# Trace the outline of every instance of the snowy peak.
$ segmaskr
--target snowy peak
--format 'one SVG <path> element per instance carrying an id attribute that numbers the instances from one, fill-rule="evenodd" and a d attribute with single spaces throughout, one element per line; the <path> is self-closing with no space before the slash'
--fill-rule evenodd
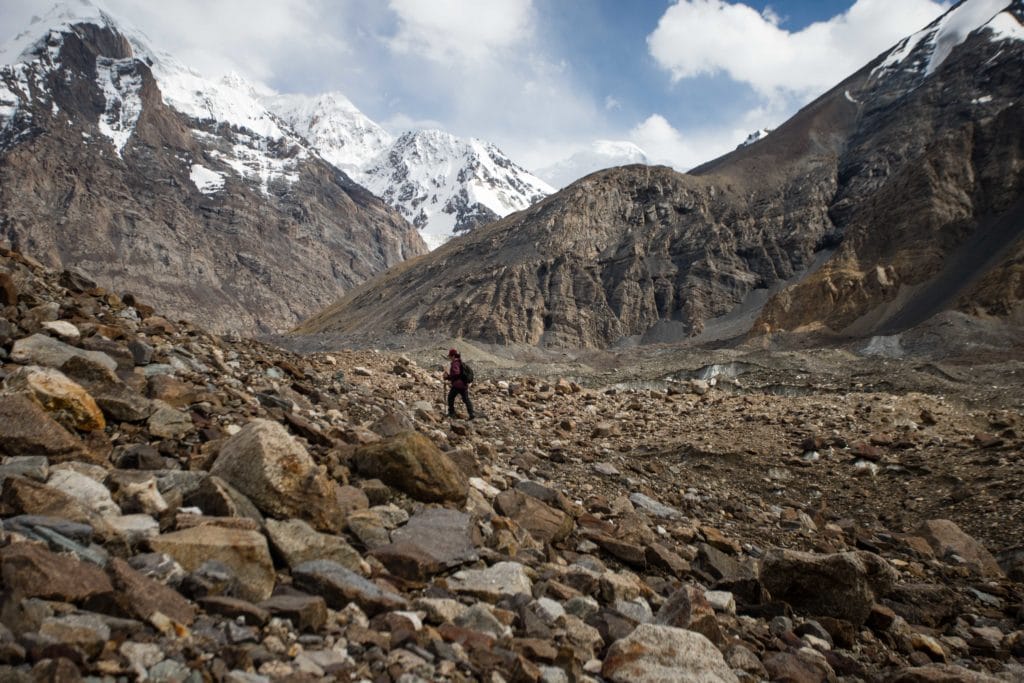
<path id="1" fill-rule="evenodd" d="M 645 151 L 633 143 L 625 141 L 597 140 L 587 149 L 575 153 L 569 157 L 537 171 L 537 175 L 556 187 L 564 187 L 582 177 L 599 170 L 612 167 L 634 164 L 650 164 L 651 162 Z"/>
<path id="2" fill-rule="evenodd" d="M 549 185 L 513 162 L 495 145 L 473 138 L 466 140 L 440 130 L 423 130 L 404 133 L 384 152 L 355 178 L 399 210 L 417 227 L 430 247 L 434 248 L 456 234 L 526 208 L 554 191 Z"/>
<path id="3" fill-rule="evenodd" d="M 964 0 L 924 29 L 907 37 L 895 46 L 872 72 L 872 76 L 883 79 L 897 73 L 910 73 L 922 79 L 932 75 L 959 45 L 975 32 L 984 32 L 991 41 L 1024 40 L 1024 29 L 1021 25 L 1024 4 L 1019 0 Z"/>
<path id="4" fill-rule="evenodd" d="M 295 95 L 281 95 L 263 96 L 262 102 L 311 144 L 327 161 L 353 175 L 377 157 L 392 144 L 393 138 L 388 132 L 364 114 L 340 92 L 330 92 L 315 96 Z"/>

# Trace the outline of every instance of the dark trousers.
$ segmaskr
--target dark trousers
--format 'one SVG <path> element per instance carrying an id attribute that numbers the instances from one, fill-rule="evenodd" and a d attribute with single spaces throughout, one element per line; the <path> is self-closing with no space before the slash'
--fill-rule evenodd
<path id="1" fill-rule="evenodd" d="M 469 417 L 472 419 L 474 415 L 474 410 L 468 392 L 468 388 L 457 388 L 453 386 L 450 389 L 447 396 L 448 415 L 454 417 L 455 413 L 454 403 L 456 395 L 461 396 L 462 400 L 466 407 Z"/>

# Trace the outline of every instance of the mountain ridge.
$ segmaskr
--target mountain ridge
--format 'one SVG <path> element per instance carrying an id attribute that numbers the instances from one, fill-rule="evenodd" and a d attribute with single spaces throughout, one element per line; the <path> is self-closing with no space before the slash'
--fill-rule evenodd
<path id="1" fill-rule="evenodd" d="M 19 61 L 0 70 L 0 114 L 0 237 L 48 264 L 82 268 L 107 286 L 130 291 L 178 315 L 190 317 L 218 331 L 271 331 L 287 328 L 355 284 L 401 260 L 427 250 L 416 232 L 396 213 L 320 157 L 236 84 L 207 82 L 168 55 L 151 50 L 137 32 L 120 29 L 114 18 L 90 5 L 65 6 L 19 37 L 4 54 Z"/>
<path id="2" fill-rule="evenodd" d="M 985 215 L 1003 213 L 1021 191 L 1019 118 L 1021 41 L 1008 21 L 1019 27 L 1024 13 L 1021 1 L 1001 3 L 935 63 L 934 44 L 947 44 L 948 31 L 972 4 L 958 6 L 931 25 L 909 50 L 904 40 L 823 95 L 764 138 L 681 175 L 667 169 L 628 167 L 592 174 L 522 213 L 455 242 L 448 249 L 379 277 L 298 328 L 299 332 L 333 333 L 349 340 L 378 340 L 419 331 L 495 342 L 587 347 L 660 340 L 727 343 L 745 335 L 787 334 L 793 330 L 827 335 L 887 333 L 886 320 L 951 258 L 973 232 L 986 229 Z M 725 332 L 724 320 L 749 310 L 749 326 Z M 385 316 L 367 313 L 377 297 L 390 301 Z M 900 195 L 910 186 L 917 192 L 908 200 Z"/>

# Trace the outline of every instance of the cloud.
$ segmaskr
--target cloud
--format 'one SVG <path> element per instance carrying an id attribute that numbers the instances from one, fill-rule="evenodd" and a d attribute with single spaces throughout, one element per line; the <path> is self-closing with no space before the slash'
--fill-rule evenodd
<path id="1" fill-rule="evenodd" d="M 531 0 L 432 0 L 428 3 L 421 0 L 390 0 L 389 6 L 398 17 L 398 31 L 388 43 L 395 51 L 420 55 L 440 62 L 488 59 L 498 52 L 512 48 L 531 38 L 534 24 L 534 9 Z"/>
<path id="2" fill-rule="evenodd" d="M 730 127 L 693 131 L 685 135 L 671 125 L 667 119 L 660 114 L 653 114 L 633 128 L 628 135 L 629 140 L 643 149 L 650 159 L 655 163 L 668 165 L 682 172 L 736 148 L 737 141 L 745 138 L 747 134 Z"/>
<path id="3" fill-rule="evenodd" d="M 783 28 L 779 16 L 769 8 L 761 14 L 748 5 L 717 0 L 680 0 L 666 11 L 647 40 L 649 52 L 660 66 L 669 71 L 673 81 L 723 73 L 736 81 L 748 84 L 762 97 L 793 95 L 806 99 L 836 84 L 902 38 L 926 25 L 948 8 L 949 3 L 930 0 L 859 0 L 847 11 L 827 21 L 814 23 L 794 33 Z"/>
<path id="4" fill-rule="evenodd" d="M 607 95 L 605 99 L 604 106 L 606 111 L 618 110 L 622 108 L 622 103 L 618 99 L 611 95 Z"/>

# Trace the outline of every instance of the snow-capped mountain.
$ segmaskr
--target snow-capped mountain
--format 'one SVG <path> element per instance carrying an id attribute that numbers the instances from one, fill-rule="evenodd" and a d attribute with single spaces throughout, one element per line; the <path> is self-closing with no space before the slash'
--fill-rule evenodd
<path id="1" fill-rule="evenodd" d="M 363 113 L 347 98 L 339 92 L 331 92 L 315 96 L 274 94 L 262 96 L 261 100 L 266 106 L 306 139 L 325 159 L 353 176 L 357 175 L 394 142 L 393 136 Z"/>
<path id="2" fill-rule="evenodd" d="M 285 329 L 369 277 L 427 249 L 415 230 L 396 212 L 321 157 L 305 139 L 259 101 L 265 93 L 235 74 L 218 81 L 207 80 L 167 54 L 150 48 L 147 38 L 88 1 L 63 2 L 0 50 L 0 239 L 53 267 L 79 267 L 113 291 L 128 291 L 163 309 L 219 330 L 270 331 Z"/>
<path id="3" fill-rule="evenodd" d="M 416 226 L 429 246 L 435 248 L 454 235 L 528 207 L 554 191 L 549 185 L 513 162 L 494 145 L 474 138 L 466 140 L 439 130 L 423 130 L 404 133 L 387 150 L 354 177 L 394 207 Z"/>
<path id="4" fill-rule="evenodd" d="M 569 157 L 536 171 L 536 175 L 557 188 L 563 187 L 595 171 L 607 168 L 632 164 L 648 164 L 652 162 L 643 149 L 633 143 L 626 141 L 597 140 L 587 149 L 575 153 Z"/>

